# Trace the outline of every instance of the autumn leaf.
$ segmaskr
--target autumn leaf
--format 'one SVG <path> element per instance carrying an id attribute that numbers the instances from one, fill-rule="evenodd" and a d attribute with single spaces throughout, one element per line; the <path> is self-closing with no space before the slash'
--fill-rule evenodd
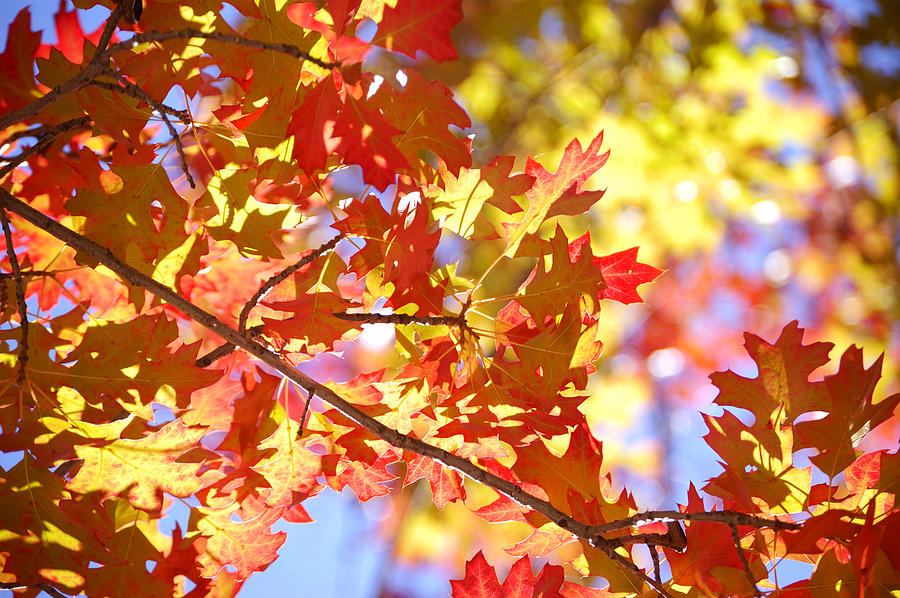
<path id="1" fill-rule="evenodd" d="M 393 6 L 386 6 L 379 24 L 378 32 L 373 42 L 394 51 L 401 52 L 415 59 L 417 51 L 422 50 L 437 61 L 452 60 L 457 57 L 450 38 L 450 31 L 462 18 L 461 3 L 457 0 L 442 0 L 426 3 L 421 3 L 410 0 L 400 0 Z"/>
<path id="2" fill-rule="evenodd" d="M 602 132 L 594 138 L 586 150 L 582 150 L 580 143 L 575 139 L 567 146 L 556 172 L 552 174 L 530 157 L 526 167 L 526 173 L 536 178 L 535 182 L 526 195 L 530 204 L 524 216 L 518 223 L 504 224 L 507 246 L 503 255 L 514 256 L 526 235 L 536 233 L 541 225 L 548 219 L 555 216 L 577 214 L 583 213 L 602 197 L 603 191 L 585 191 L 581 187 L 590 177 L 605 164 L 609 156 L 609 152 L 600 153 L 603 140 Z"/>

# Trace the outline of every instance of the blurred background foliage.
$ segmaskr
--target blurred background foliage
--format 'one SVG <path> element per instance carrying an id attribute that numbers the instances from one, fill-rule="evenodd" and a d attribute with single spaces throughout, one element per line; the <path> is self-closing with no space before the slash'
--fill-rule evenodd
<path id="1" fill-rule="evenodd" d="M 476 163 L 484 164 L 497 155 L 534 156 L 553 171 L 566 144 L 575 136 L 585 144 L 602 128 L 612 157 L 592 183 L 608 191 L 595 210 L 567 231 L 570 237 L 590 228 L 595 255 L 640 245 L 640 259 L 668 271 L 656 283 L 642 289 L 646 306 L 608 305 L 604 334 L 605 350 L 585 412 L 596 436 L 604 440 L 605 467 L 614 473 L 614 483 L 635 492 L 640 507 L 669 506 L 683 496 L 688 479 L 701 483 L 719 470 L 700 439 L 707 432 L 695 412 L 708 406 L 714 392 L 705 376 L 728 367 L 746 375 L 755 374 L 742 350 L 745 329 L 772 341 L 787 322 L 797 318 L 810 339 L 834 341 L 833 360 L 850 344 L 863 345 L 867 361 L 886 351 L 886 372 L 875 400 L 898 389 L 900 286 L 898 219 L 900 107 L 900 3 L 896 0 L 811 1 L 591 0 L 471 0 L 464 3 L 465 19 L 454 31 L 459 61 L 416 65 L 428 77 L 449 83 L 474 121 Z M 495 546 L 488 558 L 503 559 L 501 547 L 522 539 L 521 531 L 497 525 L 474 530 L 470 516 L 451 503 L 442 513 L 432 508 L 426 500 L 405 500 L 385 522 L 399 562 L 470 556 L 473 544 Z M 877 430 L 873 442 L 894 448 L 900 429 L 896 418 Z M 387 72 L 401 66 L 394 55 L 373 54 L 374 67 Z M 491 255 L 468 254 L 461 267 L 482 271 Z"/>

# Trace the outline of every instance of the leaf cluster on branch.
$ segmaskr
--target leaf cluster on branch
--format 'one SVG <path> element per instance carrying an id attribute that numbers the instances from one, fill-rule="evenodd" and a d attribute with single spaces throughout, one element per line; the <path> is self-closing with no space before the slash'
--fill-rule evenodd
<path id="1" fill-rule="evenodd" d="M 810 375 L 827 361 L 830 343 L 804 344 L 796 321 L 772 345 L 748 333 L 745 348 L 760 370 L 751 380 L 730 372 L 713 374 L 722 415 L 707 416 L 708 443 L 721 458 L 723 472 L 705 485 L 709 507 L 693 485 L 681 510 L 645 512 L 602 471 L 602 447 L 580 411 L 600 351 L 604 303 L 639 303 L 638 289 L 662 273 L 637 259 L 637 247 L 597 256 L 579 217 L 604 196 L 589 181 L 609 159 L 602 132 L 585 145 L 574 139 L 552 170 L 529 157 L 520 173 L 510 155 L 476 167 L 465 131 L 473 124 L 446 84 L 419 75 L 413 59 L 424 54 L 440 62 L 456 58 L 449 32 L 463 17 L 459 0 L 327 3 L 232 0 L 241 20 L 232 26 L 217 2 L 146 0 L 141 11 L 106 0 L 75 0 L 78 8 L 105 5 L 111 12 L 101 29 L 87 35 L 63 2 L 56 16 L 58 44 L 42 45 L 25 8 L 13 22 L 0 63 L 0 209 L 5 241 L 0 409 L 0 449 L 22 457 L 0 475 L 0 586 L 30 595 L 235 596 L 246 578 L 273 562 L 286 536 L 275 523 L 312 521 L 302 503 L 326 489 L 350 488 L 362 502 L 426 479 L 437 508 L 460 501 L 488 523 L 519 522 L 532 531 L 510 551 L 521 556 L 502 583 L 480 552 L 451 585 L 454 596 L 813 595 L 824 587 L 861 595 L 886 595 L 900 584 L 900 518 L 894 508 L 899 457 L 887 451 L 860 454 L 864 435 L 893 415 L 900 395 L 875 400 L 882 360 L 865 368 L 860 349 L 846 350 L 835 373 L 815 382 Z M 392 326 L 396 342 L 390 354 L 342 382 L 297 366 L 322 364 L 320 355 L 351 353 L 365 327 L 376 324 Z M 403 54 L 407 64 L 393 73 L 372 73 L 364 59 L 373 51 Z M 814 565 L 807 578 L 783 587 L 776 566 L 787 558 Z M 190 513 L 166 535 L 157 526 L 175 501 Z M 567 561 L 532 572 L 530 561 L 567 546 Z M 465 252 L 475 246 L 493 256 L 486 268 L 466 262 Z M 496 496 L 480 506 L 466 492 L 478 483 Z M 811 465 L 797 467 L 795 452 L 804 450 Z"/>

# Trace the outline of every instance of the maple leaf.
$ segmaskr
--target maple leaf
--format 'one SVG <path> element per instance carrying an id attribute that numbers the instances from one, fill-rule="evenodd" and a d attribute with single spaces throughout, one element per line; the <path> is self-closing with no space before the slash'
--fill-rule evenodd
<path id="1" fill-rule="evenodd" d="M 409 168 L 409 162 L 396 146 L 394 138 L 403 134 L 402 130 L 392 125 L 379 111 L 366 94 L 369 86 L 365 85 L 355 90 L 348 90 L 344 99 L 344 106 L 334 127 L 334 135 L 340 138 L 336 151 L 342 155 L 347 162 L 358 165 L 362 168 L 365 181 L 381 191 L 394 181 L 396 172 Z"/>
<path id="2" fill-rule="evenodd" d="M 403 132 L 396 144 L 411 165 L 418 162 L 418 152 L 428 149 L 438 156 L 451 172 L 458 173 L 462 168 L 471 166 L 471 151 L 467 142 L 460 139 L 449 130 L 449 125 L 464 129 L 471 127 L 471 121 L 463 109 L 454 101 L 452 91 L 441 81 L 428 81 L 414 70 L 404 71 L 406 81 L 402 92 L 398 92 L 386 83 L 381 85 L 372 99 L 390 123 Z"/>
<path id="3" fill-rule="evenodd" d="M 746 351 L 757 365 L 759 370 L 758 377 L 751 379 L 742 377 L 732 372 L 718 372 L 710 375 L 711 382 L 721 390 L 715 402 L 722 406 L 733 406 L 748 410 L 755 416 L 755 429 L 761 429 L 769 423 L 775 412 L 782 404 L 786 410 L 786 419 L 791 422 L 802 413 L 818 410 L 826 405 L 825 391 L 820 383 L 809 383 L 809 376 L 813 371 L 827 362 L 832 343 L 817 342 L 809 345 L 802 345 L 803 331 L 796 320 L 786 325 L 775 344 L 770 344 L 749 332 L 744 334 Z"/>
<path id="4" fill-rule="evenodd" d="M 38 95 L 33 74 L 33 62 L 41 40 L 40 32 L 31 32 L 31 14 L 27 7 L 21 10 L 11 24 L 8 32 L 5 50 L 0 56 L 0 105 L 0 109 L 4 113 L 23 107 L 35 99 Z"/>
<path id="5" fill-rule="evenodd" d="M 437 0 L 425 3 L 412 0 L 398 0 L 394 6 L 386 5 L 378 27 L 378 32 L 373 42 L 390 50 L 401 52 L 413 58 L 420 49 L 438 61 L 455 60 L 457 55 L 450 38 L 450 31 L 463 17 L 460 0 Z"/>
<path id="6" fill-rule="evenodd" d="M 434 504 L 441 511 L 447 503 L 459 500 L 465 500 L 466 494 L 461 478 L 457 472 L 447 469 L 432 459 L 418 455 L 409 463 L 403 485 L 406 486 L 422 478 L 426 478 L 431 488 Z"/>
<path id="7" fill-rule="evenodd" d="M 337 150 L 340 139 L 334 136 L 334 126 L 338 119 L 338 113 L 342 106 L 333 77 L 325 77 L 312 89 L 306 92 L 302 103 L 293 114 L 286 132 L 294 136 L 292 158 L 297 161 L 297 165 L 309 175 L 325 168 L 328 156 Z"/>
<path id="8" fill-rule="evenodd" d="M 277 551 L 287 538 L 285 532 L 270 533 L 271 526 L 281 518 L 282 509 L 278 508 L 267 511 L 248 521 L 232 520 L 234 509 L 215 509 L 199 507 L 191 509 L 188 534 L 195 530 L 207 538 L 204 552 L 198 559 L 205 577 L 213 577 L 226 565 L 234 566 L 237 579 L 243 580 L 256 571 L 264 570 L 277 556 Z"/>
<path id="9" fill-rule="evenodd" d="M 441 180 L 439 184 L 430 184 L 422 190 L 423 194 L 431 200 L 432 212 L 435 218 L 443 218 L 443 227 L 463 237 L 475 239 L 484 219 L 479 218 L 484 205 L 494 206 L 509 214 L 515 214 L 523 210 L 512 197 L 524 194 L 532 185 L 535 178 L 523 173 L 510 175 L 515 159 L 511 156 L 502 156 L 494 159 L 486 166 L 480 169 L 461 168 L 457 176 L 447 168 L 446 164 L 440 163 L 438 167 L 438 174 Z"/>
<path id="10" fill-rule="evenodd" d="M 504 225 L 507 245 L 503 255 L 511 257 L 515 255 L 520 245 L 527 235 L 536 233 L 541 225 L 549 218 L 560 215 L 572 215 L 584 213 L 603 196 L 604 191 L 586 191 L 582 189 L 583 183 L 605 164 L 609 156 L 609 152 L 600 153 L 603 137 L 602 130 L 584 151 L 576 138 L 565 149 L 556 172 L 551 174 L 541 165 L 529 157 L 526 167 L 526 173 L 536 178 L 534 184 L 526 194 L 529 204 L 527 211 L 518 223 Z"/>
<path id="11" fill-rule="evenodd" d="M 179 458 L 197 445 L 207 431 L 204 427 L 187 427 L 178 419 L 163 426 L 155 433 L 145 438 L 134 440 L 121 438 L 100 446 L 77 445 L 76 454 L 85 462 L 66 487 L 75 492 L 86 493 L 100 490 L 108 496 L 125 495 L 135 507 L 149 511 L 158 511 L 162 506 L 162 496 L 164 492 L 180 497 L 187 497 L 202 487 L 201 464 L 180 462 Z"/>
<path id="12" fill-rule="evenodd" d="M 585 251 L 583 244 L 574 253 L 561 227 L 557 225 L 556 232 L 549 242 L 551 266 L 546 270 L 541 259 L 526 281 L 520 287 L 521 294 L 516 296 L 516 302 L 524 307 L 535 321 L 542 322 L 548 317 L 565 312 L 570 305 L 579 305 L 583 298 L 590 302 L 601 297 L 608 285 L 601 269 L 597 267 L 590 250 L 588 237 Z M 589 314 L 595 310 L 588 308 Z"/>
<path id="13" fill-rule="evenodd" d="M 637 287 L 655 280 L 663 271 L 643 263 L 637 262 L 638 247 L 629 249 L 604 256 L 594 257 L 593 262 L 601 271 L 606 287 L 598 293 L 602 299 L 611 299 L 626 304 L 643 302 L 637 291 Z M 572 242 L 569 247 L 570 253 L 570 259 L 576 259 L 581 250 L 581 243 L 590 248 L 589 232 Z"/>
<path id="14" fill-rule="evenodd" d="M 820 453 L 810 457 L 811 461 L 832 478 L 845 469 L 857 458 L 855 448 L 866 434 L 891 417 L 900 401 L 900 392 L 873 403 L 873 395 L 877 384 L 880 379 L 883 359 L 883 354 L 867 369 L 863 366 L 862 350 L 852 345 L 842 356 L 838 372 L 825 378 L 822 384 L 824 388 L 823 403 L 817 407 L 828 414 L 823 418 L 811 421 L 803 421 L 795 424 L 796 448 L 816 448 Z"/>
<path id="15" fill-rule="evenodd" d="M 335 341 L 345 337 L 354 330 L 358 333 L 358 324 L 335 317 L 334 313 L 346 313 L 349 308 L 358 307 L 333 292 L 321 290 L 301 295 L 292 301 L 264 301 L 263 304 L 274 309 L 294 313 L 292 317 L 287 319 L 263 318 L 266 333 L 275 335 L 285 341 L 299 341 L 301 345 L 290 349 L 313 355 L 332 348 Z"/>
<path id="16" fill-rule="evenodd" d="M 523 557 L 515 561 L 501 586 L 494 569 L 486 560 L 481 550 L 466 563 L 464 578 L 459 580 L 451 580 L 451 597 L 456 598 L 530 598 L 538 596 L 545 598 L 605 597 L 609 594 L 604 590 L 587 588 L 571 582 L 564 582 L 563 567 L 548 564 L 543 567 L 538 575 L 534 574 L 529 557 Z"/>

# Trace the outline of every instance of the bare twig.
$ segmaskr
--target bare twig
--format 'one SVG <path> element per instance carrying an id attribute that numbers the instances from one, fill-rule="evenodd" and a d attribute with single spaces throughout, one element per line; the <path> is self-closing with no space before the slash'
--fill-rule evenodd
<path id="1" fill-rule="evenodd" d="M 332 316 L 347 321 L 365 323 L 390 323 L 402 325 L 420 324 L 434 326 L 440 325 L 465 327 L 466 325 L 464 318 L 458 315 L 452 316 L 417 316 L 405 314 L 348 313 L 336 312 Z"/>
<path id="2" fill-rule="evenodd" d="M 87 126 L 91 123 L 91 117 L 85 116 L 63 122 L 55 126 L 38 128 L 44 130 L 42 134 L 38 137 L 38 141 L 32 146 L 24 149 L 16 156 L 11 158 L 2 158 L 3 161 L 9 162 L 0 169 L 0 180 L 4 177 L 16 167 L 27 159 L 43 150 L 62 133 L 66 131 Z M 23 133 L 22 137 L 36 135 L 40 135 L 32 131 L 23 131 L 17 133 Z"/>
<path id="3" fill-rule="evenodd" d="M 146 98 L 148 94 L 141 88 L 126 80 L 123 80 L 124 86 L 112 82 L 100 80 L 92 80 L 89 85 L 123 94 L 147 103 Z M 159 112 L 161 110 L 170 115 L 174 116 L 186 124 L 190 124 L 190 117 L 188 111 L 174 108 L 163 103 L 159 102 L 157 106 L 152 107 Z"/>
<path id="4" fill-rule="evenodd" d="M 45 583 L 40 583 L 35 586 L 52 597 L 55 598 L 68 598 L 66 594 L 64 594 L 49 584 Z"/>
<path id="5" fill-rule="evenodd" d="M 32 586 L 23 584 L 16 582 L 0 582 L 0 589 L 7 589 L 12 590 L 21 589 L 36 588 L 48 594 L 54 598 L 68 598 L 67 594 L 64 594 L 49 584 L 45 583 L 39 583 Z"/>
<path id="6" fill-rule="evenodd" d="M 255 293 L 244 305 L 239 316 L 238 325 L 238 332 L 249 332 L 255 339 L 262 331 L 262 325 L 256 326 L 247 329 L 246 327 L 250 312 L 262 297 L 272 288 L 298 270 L 316 259 L 328 251 L 332 250 L 345 235 L 341 233 L 280 272 L 266 280 Z M 236 349 L 235 345 L 231 343 L 225 343 L 199 359 L 194 364 L 198 367 L 207 367 L 216 360 L 228 355 Z"/>
<path id="7" fill-rule="evenodd" d="M 334 237 L 293 264 L 287 267 L 277 274 L 272 276 L 263 283 L 256 292 L 244 305 L 239 316 L 238 325 L 238 330 L 242 331 L 246 330 L 247 321 L 251 311 L 262 297 L 272 288 L 287 278 L 298 270 L 334 248 L 345 236 L 344 232 Z"/>
<path id="8" fill-rule="evenodd" d="M 647 547 L 649 551 L 653 564 L 654 572 L 654 577 L 658 583 L 662 583 L 661 578 L 660 562 L 659 558 L 658 549 L 656 545 L 652 544 L 648 544 Z"/>
<path id="9" fill-rule="evenodd" d="M 590 527 L 589 531 L 591 536 L 599 536 L 608 532 L 630 527 L 647 522 L 673 520 L 694 520 L 713 521 L 722 523 L 749 526 L 757 528 L 771 528 L 777 530 L 797 530 L 801 528 L 800 524 L 765 518 L 734 511 L 724 510 L 720 511 L 697 513 L 688 513 L 676 511 L 650 511 L 639 513 L 627 518 L 600 525 Z"/>
<path id="10" fill-rule="evenodd" d="M 24 383 L 29 355 L 29 323 L 27 315 L 27 307 L 25 299 L 25 289 L 22 274 L 15 251 L 9 219 L 5 210 L 0 209 L 0 218 L 5 238 L 7 254 L 15 281 L 15 291 L 20 321 L 21 340 L 18 348 L 19 360 L 17 378 L 17 382 L 20 386 Z"/>
<path id="11" fill-rule="evenodd" d="M 310 405 L 315 395 L 311 391 L 307 396 L 305 404 L 303 413 L 301 417 L 300 427 L 298 431 L 297 437 L 300 438 L 303 436 L 310 408 Z"/>
<path id="12" fill-rule="evenodd" d="M 23 278 L 27 277 L 52 276 L 55 274 L 51 271 L 39 270 L 27 270 L 19 272 Z M 15 278 L 15 273 L 0 273 L 0 279 L 7 278 Z"/>
<path id="13" fill-rule="evenodd" d="M 54 125 L 44 125 L 33 128 L 15 132 L 6 139 L 6 142 L 11 142 L 22 138 L 33 137 L 38 139 L 42 138 L 46 135 L 57 135 L 62 132 L 73 129 L 90 126 L 92 119 L 88 116 L 82 116 Z"/>
<path id="14" fill-rule="evenodd" d="M 731 522 L 729 525 L 736 550 L 744 568 L 747 578 L 754 590 L 754 596 L 759 597 L 760 595 L 756 582 L 750 568 L 749 562 L 741 546 L 737 524 Z"/>
<path id="15" fill-rule="evenodd" d="M 340 62 L 330 63 L 314 57 L 294 45 L 249 39 L 240 36 L 215 32 L 207 32 L 195 29 L 185 29 L 176 31 L 151 31 L 137 34 L 126 41 L 111 45 L 106 53 L 110 55 L 121 51 L 130 50 L 143 43 L 150 42 L 158 42 L 176 39 L 187 39 L 198 38 L 218 41 L 223 43 L 279 52 L 309 62 L 326 69 L 332 69 L 340 66 Z"/>
<path id="16" fill-rule="evenodd" d="M 234 351 L 237 347 L 232 343 L 225 343 L 195 361 L 195 366 L 201 368 L 207 367 L 217 360 L 228 355 Z M 260 335 L 263 329 L 263 325 L 259 325 L 247 329 L 246 333 L 250 338 L 255 339 Z"/>
<path id="17" fill-rule="evenodd" d="M 661 582 L 649 576 L 640 568 L 628 559 L 616 552 L 614 548 L 602 548 L 609 558 L 625 569 L 627 569 L 640 578 L 651 587 L 663 598 L 672 598 Z"/>
<path id="18" fill-rule="evenodd" d="M 169 119 L 165 107 L 148 93 L 141 88 L 128 81 L 124 76 L 107 70 L 104 74 L 114 77 L 127 89 L 137 97 L 146 103 L 157 112 L 169 131 L 174 143 L 181 162 L 181 167 L 189 184 L 192 189 L 196 188 L 195 182 L 189 171 L 186 157 L 180 136 Z"/>

